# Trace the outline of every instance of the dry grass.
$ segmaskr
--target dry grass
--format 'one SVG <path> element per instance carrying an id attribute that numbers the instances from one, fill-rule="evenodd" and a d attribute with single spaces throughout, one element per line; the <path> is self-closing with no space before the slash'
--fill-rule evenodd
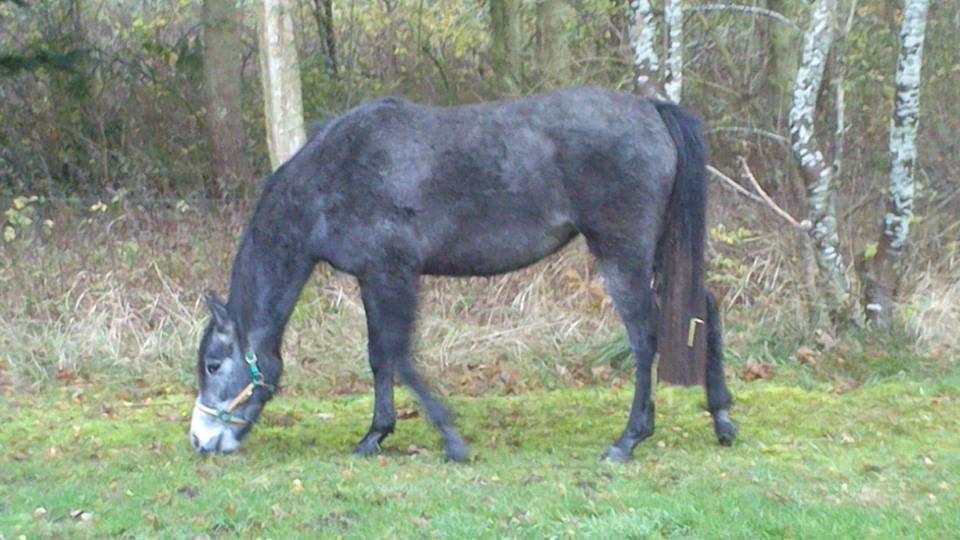
<path id="1" fill-rule="evenodd" d="M 207 288 L 226 293 L 231 259 L 249 209 L 142 209 L 117 205 L 106 210 L 53 208 L 35 216 L 36 224 L 49 217 L 54 226 L 21 231 L 21 239 L 0 245 L 0 300 L 5 309 L 0 328 L 0 382 L 35 387 L 74 377 L 164 380 L 192 386 L 195 348 L 206 316 L 200 299 Z M 618 381 L 601 353 L 623 333 L 582 241 L 562 252 L 521 272 L 492 278 L 424 279 L 418 338 L 418 360 L 444 393 L 516 392 L 543 385 Z M 780 232 L 764 232 L 737 225 L 717 228 L 712 234 L 710 287 L 719 294 L 726 312 L 728 355 L 735 370 L 750 360 L 786 362 L 799 345 L 814 341 L 815 330 L 804 301 L 805 287 L 794 250 Z M 320 266 L 306 289 L 286 335 L 287 390 L 315 389 L 343 394 L 368 385 L 364 317 L 354 279 Z M 916 352 L 946 357 L 960 349 L 960 340 L 949 330 L 960 321 L 960 284 L 928 271 L 918 283 L 904 310 L 911 317 L 906 323 Z"/>

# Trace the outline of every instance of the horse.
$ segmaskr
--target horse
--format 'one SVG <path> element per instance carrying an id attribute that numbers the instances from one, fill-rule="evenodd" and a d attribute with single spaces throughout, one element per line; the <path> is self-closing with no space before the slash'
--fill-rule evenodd
<path id="1" fill-rule="evenodd" d="M 200 341 L 197 363 L 199 390 L 191 419 L 190 444 L 201 454 L 234 452 L 275 392 L 282 370 L 281 344 L 285 326 L 314 267 L 321 261 L 357 278 L 365 312 L 375 400 L 371 426 L 353 451 L 364 456 L 375 455 L 395 427 L 394 376 L 412 389 L 429 419 L 441 433 L 448 460 L 467 461 L 470 450 L 458 431 L 447 406 L 435 397 L 410 361 L 420 275 L 487 276 L 518 270 L 560 250 L 579 234 L 584 237 L 626 331 L 636 362 L 634 395 L 626 427 L 604 456 L 615 463 L 631 460 L 635 446 L 654 432 L 654 405 L 651 399 L 651 369 L 657 346 L 656 323 L 662 317 L 695 331 L 694 318 L 706 323 L 706 393 L 716 435 L 724 446 L 734 441 L 738 427 L 728 414 L 732 399 L 724 380 L 721 331 L 715 298 L 704 288 L 707 150 L 696 118 L 680 106 L 605 89 L 580 87 L 505 101 L 450 107 L 425 106 L 390 97 L 362 104 L 329 122 L 267 180 L 235 254 L 227 302 L 212 292 L 205 297 L 211 316 Z M 661 287 L 684 284 L 686 293 L 657 308 L 654 272 Z"/>

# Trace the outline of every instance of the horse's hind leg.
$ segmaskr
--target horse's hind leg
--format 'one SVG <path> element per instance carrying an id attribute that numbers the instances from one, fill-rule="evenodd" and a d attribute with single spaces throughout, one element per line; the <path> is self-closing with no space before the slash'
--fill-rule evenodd
<path id="1" fill-rule="evenodd" d="M 738 429 L 737 424 L 729 417 L 729 409 L 733 401 L 732 397 L 726 386 L 723 362 L 722 329 L 716 300 L 712 292 L 706 291 L 707 323 L 707 347 L 706 388 L 708 407 L 713 418 L 715 432 L 721 445 L 728 446 L 732 444 L 737 435 Z"/>
<path id="2" fill-rule="evenodd" d="M 626 328 L 627 335 L 636 359 L 635 391 L 628 421 L 623 434 L 606 452 L 605 459 L 616 462 L 625 462 L 631 459 L 635 446 L 654 433 L 654 404 L 651 398 L 651 372 L 656 345 L 655 338 L 654 295 L 650 285 L 651 269 L 648 256 L 622 257 L 615 260 L 601 257 L 600 267 L 608 291 Z"/>
<path id="3" fill-rule="evenodd" d="M 390 271 L 380 271 L 367 274 L 361 281 L 362 296 L 368 322 L 371 360 L 375 378 L 375 410 L 373 424 L 370 431 L 357 448 L 358 453 L 375 453 L 379 443 L 393 428 L 395 417 L 393 402 L 393 375 L 394 369 L 400 377 L 418 396 L 428 416 L 443 435 L 447 457 L 455 461 L 465 461 L 470 451 L 453 425 L 449 411 L 443 403 L 435 399 L 411 363 L 410 352 L 417 305 L 417 274 L 398 275 L 396 267 Z"/>

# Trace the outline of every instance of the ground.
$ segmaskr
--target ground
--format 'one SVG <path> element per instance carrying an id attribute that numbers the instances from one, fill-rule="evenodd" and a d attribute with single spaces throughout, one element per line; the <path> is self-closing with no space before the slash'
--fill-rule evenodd
<path id="1" fill-rule="evenodd" d="M 118 391 L 107 386 L 70 384 L 57 389 L 4 394 L 0 426 L 0 535 L 6 538 L 143 537 L 389 537 L 764 538 L 946 538 L 960 529 L 960 376 L 925 382 L 895 376 L 846 391 L 824 384 L 802 388 L 773 381 L 734 382 L 741 437 L 731 449 L 717 446 L 699 389 L 660 387 L 657 394 L 657 433 L 637 449 L 635 462 L 625 465 L 603 464 L 598 457 L 624 424 L 630 390 L 593 387 L 450 400 L 475 454 L 472 464 L 444 463 L 439 440 L 405 394 L 400 399 L 401 422 L 379 458 L 355 458 L 348 451 L 368 426 L 371 397 L 278 396 L 238 454 L 204 459 L 192 452 L 187 441 L 188 415 L 194 395 L 159 385 Z"/>

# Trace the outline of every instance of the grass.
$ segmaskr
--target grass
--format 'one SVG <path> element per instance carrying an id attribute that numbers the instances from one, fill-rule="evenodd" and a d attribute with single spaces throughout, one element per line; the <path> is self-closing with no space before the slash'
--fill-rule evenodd
<path id="1" fill-rule="evenodd" d="M 787 387 L 769 381 L 737 386 L 736 416 L 742 426 L 741 440 L 731 449 L 716 445 L 699 390 L 661 387 L 657 397 L 658 432 L 638 449 L 635 462 L 621 467 L 599 462 L 598 456 L 624 423 L 629 391 L 592 388 L 530 393 L 522 396 L 453 399 L 463 430 L 475 449 L 475 462 L 465 465 L 443 463 L 438 438 L 405 397 L 400 411 L 408 411 L 380 458 L 354 458 L 348 451 L 368 424 L 371 401 L 367 396 L 330 399 L 278 397 L 239 454 L 202 459 L 189 450 L 186 431 L 192 396 L 155 387 L 121 395 L 105 387 L 74 387 L 9 397 L 0 416 L 4 428 L 0 434 L 0 533 L 9 538 L 110 537 L 439 537 L 462 538 L 524 537 L 863 538 L 946 538 L 960 528 L 960 377 L 934 383 L 894 380 L 843 393 Z"/>
<path id="2" fill-rule="evenodd" d="M 200 299 L 207 288 L 225 292 L 230 263 L 247 211 L 240 206 L 199 212 L 186 206 L 150 211 L 120 202 L 89 209 L 27 208 L 33 223 L 0 249 L 0 494 L 0 539 L 99 537 L 696 537 L 948 537 L 960 526 L 957 486 L 960 481 L 960 378 L 954 322 L 960 320 L 960 298 L 954 262 L 920 275 L 902 307 L 909 320 L 889 335 L 857 330 L 837 339 L 809 322 L 795 262 L 776 234 L 720 230 L 713 242 L 711 287 L 723 299 L 729 380 L 739 401 L 734 415 L 742 424 L 741 441 L 731 449 L 717 447 L 699 390 L 659 388 L 657 434 L 638 449 L 636 462 L 625 466 L 602 465 L 597 457 L 624 425 L 632 384 L 621 328 L 582 244 L 518 273 L 485 279 L 424 279 L 417 362 L 439 392 L 451 400 L 477 459 L 464 466 L 442 463 L 439 441 L 408 397 L 402 399 L 400 428 L 379 459 L 357 459 L 348 453 L 369 423 L 370 401 L 363 315 L 355 284 L 350 278 L 320 267 L 302 297 L 286 334 L 284 390 L 238 455 L 203 460 L 190 451 L 186 434 L 195 381 L 192 359 L 205 315 Z"/>

